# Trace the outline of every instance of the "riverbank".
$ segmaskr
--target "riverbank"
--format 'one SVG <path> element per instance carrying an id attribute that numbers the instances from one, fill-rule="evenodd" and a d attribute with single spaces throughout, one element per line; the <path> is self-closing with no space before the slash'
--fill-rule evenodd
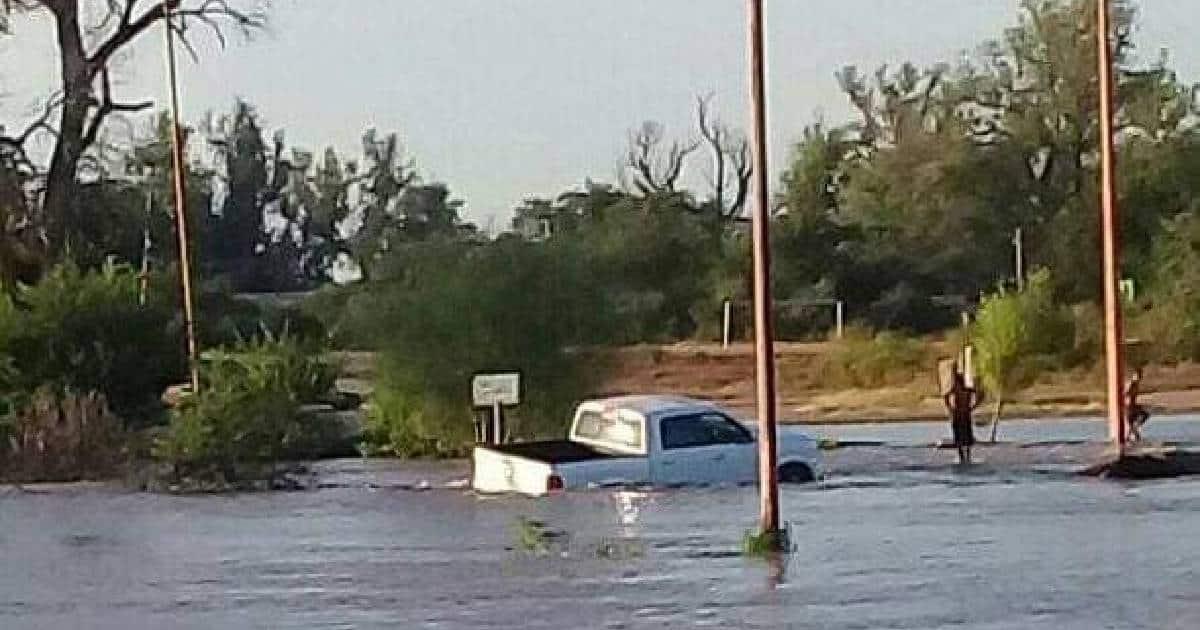
<path id="1" fill-rule="evenodd" d="M 942 421 L 946 418 L 937 383 L 936 358 L 923 368 L 904 374 L 895 384 L 867 389 L 833 385 L 828 360 L 837 345 L 832 343 L 781 343 L 776 345 L 780 418 L 783 423 L 813 425 Z M 597 396 L 637 393 L 671 393 L 713 400 L 747 419 L 755 416 L 753 346 L 742 343 L 724 349 L 718 344 L 688 343 L 656 346 L 636 346 L 602 351 L 611 368 L 608 378 L 598 387 Z M 1006 418 L 1053 419 L 1103 416 L 1106 406 L 1102 373 L 1098 370 L 1078 370 L 1049 374 L 1032 387 L 1014 395 L 1005 405 Z M 1145 372 L 1143 401 L 1156 416 L 1200 413 L 1200 365 L 1149 366 Z M 374 376 L 374 356 L 369 353 L 344 353 L 342 389 L 369 394 Z M 931 341 L 930 357 L 948 357 L 954 354 L 950 347 Z M 987 405 L 979 411 L 980 420 L 991 420 L 992 406 Z"/>
<path id="2" fill-rule="evenodd" d="M 906 373 L 893 384 L 869 389 L 843 387 L 833 382 L 828 359 L 837 346 L 832 343 L 785 343 L 777 345 L 778 390 L 781 422 L 811 424 L 919 422 L 945 419 L 937 378 L 936 358 L 923 368 Z M 605 386 L 606 393 L 645 391 L 685 394 L 713 400 L 749 418 L 755 414 L 753 346 L 741 343 L 725 349 L 715 344 L 680 344 L 667 346 L 643 346 L 614 350 L 614 375 Z M 1102 372 L 1092 369 L 1048 374 L 1032 387 L 1016 394 L 1005 405 L 1005 417 L 1039 419 L 1103 416 L 1106 407 Z M 1200 412 L 1200 367 L 1192 363 L 1173 366 L 1149 366 L 1145 372 L 1144 401 L 1158 415 L 1176 415 Z M 930 342 L 930 357 L 950 358 L 955 352 L 944 344 Z M 989 419 L 993 409 L 989 404 L 979 411 L 981 419 Z"/>

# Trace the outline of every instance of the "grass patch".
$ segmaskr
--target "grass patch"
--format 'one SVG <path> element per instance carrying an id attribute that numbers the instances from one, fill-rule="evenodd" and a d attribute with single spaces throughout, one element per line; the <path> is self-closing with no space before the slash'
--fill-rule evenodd
<path id="1" fill-rule="evenodd" d="M 874 336 L 869 330 L 851 329 L 845 339 L 836 342 L 826 360 L 824 378 L 826 386 L 870 389 L 910 383 L 931 364 L 930 347 L 926 341 L 901 335 L 893 332 L 884 332 Z"/>
<path id="2" fill-rule="evenodd" d="M 790 526 L 786 525 L 781 529 L 774 531 L 747 531 L 743 537 L 742 552 L 744 556 L 755 558 L 762 558 L 777 554 L 784 554 L 793 552 L 795 548 L 791 540 Z"/>

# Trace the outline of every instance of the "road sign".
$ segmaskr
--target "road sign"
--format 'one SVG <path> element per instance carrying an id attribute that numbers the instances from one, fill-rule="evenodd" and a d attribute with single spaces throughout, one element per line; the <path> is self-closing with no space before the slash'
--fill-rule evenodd
<path id="1" fill-rule="evenodd" d="M 520 403 L 520 373 L 494 373 L 492 374 L 476 374 L 472 381 L 472 394 L 473 402 L 476 407 L 515 406 Z"/>

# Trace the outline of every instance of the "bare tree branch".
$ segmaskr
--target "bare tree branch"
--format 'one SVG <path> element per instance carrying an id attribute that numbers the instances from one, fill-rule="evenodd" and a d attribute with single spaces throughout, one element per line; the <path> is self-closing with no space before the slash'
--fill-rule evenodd
<path id="1" fill-rule="evenodd" d="M 664 148 L 664 128 L 659 123 L 647 121 L 638 129 L 630 133 L 629 147 L 624 168 L 633 176 L 633 183 L 639 193 L 643 195 L 675 192 L 679 178 L 682 174 L 687 157 L 699 147 L 699 142 L 682 143 L 677 141 Z"/>
<path id="2" fill-rule="evenodd" d="M 167 11 L 171 13 L 176 30 L 185 46 L 195 57 L 195 50 L 187 35 L 187 26 L 192 20 L 205 24 L 215 33 L 221 45 L 226 46 L 227 40 L 218 21 L 223 21 L 245 32 L 260 28 L 265 24 L 265 15 L 260 11 L 235 9 L 227 0 L 205 0 L 194 6 L 183 6 L 182 0 L 159 0 L 135 19 L 135 7 L 140 0 L 125 0 L 125 7 L 119 27 L 88 59 L 94 73 L 98 72 L 100 67 L 106 65 L 115 53 L 157 22 L 165 18 Z"/>
<path id="3" fill-rule="evenodd" d="M 49 122 L 62 104 L 63 98 L 61 92 L 56 92 L 46 103 L 41 114 L 26 126 L 18 135 L 6 135 L 2 126 L 0 126 L 0 154 L 6 155 L 11 158 L 15 165 L 25 168 L 32 174 L 38 171 L 36 164 L 28 157 L 27 144 L 36 133 L 45 133 L 57 137 L 57 131 Z"/>
<path id="4" fill-rule="evenodd" d="M 95 142 L 101 128 L 108 116 L 115 112 L 134 113 L 144 111 L 153 107 L 153 101 L 144 101 L 136 103 L 120 103 L 113 100 L 110 74 L 107 68 L 101 70 L 101 100 L 97 102 L 93 99 L 92 106 L 96 108 L 83 135 L 84 147 L 91 147 Z"/>
<path id="5" fill-rule="evenodd" d="M 710 185 L 713 189 L 709 204 L 721 219 L 737 218 L 742 215 L 748 195 L 752 173 L 749 144 L 744 136 L 735 132 L 720 122 L 711 111 L 712 95 L 697 97 L 697 121 L 700 134 L 708 148 L 711 156 L 713 168 L 710 179 Z"/>

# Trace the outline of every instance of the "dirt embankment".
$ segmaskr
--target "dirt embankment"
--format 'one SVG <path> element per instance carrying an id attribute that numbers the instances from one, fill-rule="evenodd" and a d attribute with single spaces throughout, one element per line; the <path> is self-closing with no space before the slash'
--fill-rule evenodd
<path id="1" fill-rule="evenodd" d="M 784 422 L 824 423 L 883 422 L 942 419 L 945 414 L 938 391 L 936 365 L 932 364 L 889 386 L 866 389 L 831 386 L 828 357 L 835 345 L 827 343 L 782 343 L 776 345 L 780 415 Z M 610 350 L 613 368 L 607 381 L 597 389 L 596 396 L 632 393 L 675 393 L 713 400 L 747 417 L 754 415 L 754 369 L 753 346 L 739 343 L 726 349 L 714 344 L 687 343 L 662 346 L 638 346 Z M 1006 404 L 1006 417 L 1056 417 L 1104 414 L 1103 374 L 1096 370 L 1051 374 Z M 1144 401 L 1158 413 L 1200 412 L 1200 364 L 1148 367 Z M 368 394 L 374 374 L 374 357 L 368 353 L 344 353 L 345 376 L 341 388 Z M 935 347 L 930 355 L 953 355 Z"/>
<path id="2" fill-rule="evenodd" d="M 827 357 L 834 345 L 826 343 L 790 343 L 776 345 L 780 413 L 782 421 L 811 423 L 878 422 L 942 419 L 945 413 L 940 398 L 935 364 L 913 373 L 910 381 L 884 387 L 861 389 L 831 386 Z M 680 344 L 667 346 L 645 346 L 617 349 L 613 375 L 602 393 L 659 392 L 684 394 L 710 399 L 746 415 L 754 415 L 754 373 L 753 346 L 742 343 L 723 350 L 719 345 Z M 1005 416 L 1033 417 L 1099 415 L 1105 411 L 1103 375 L 1097 371 L 1078 371 L 1049 375 L 1038 384 L 1016 395 L 1006 406 Z M 1200 412 L 1200 365 L 1186 364 L 1177 366 L 1147 368 L 1145 402 L 1159 413 Z"/>

